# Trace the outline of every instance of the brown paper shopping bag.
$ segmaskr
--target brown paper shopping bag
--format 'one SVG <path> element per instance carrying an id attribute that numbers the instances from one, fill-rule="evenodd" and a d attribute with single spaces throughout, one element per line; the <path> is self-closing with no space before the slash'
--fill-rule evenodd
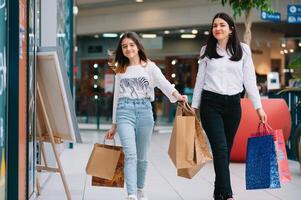
<path id="1" fill-rule="evenodd" d="M 170 141 L 168 152 L 168 154 L 170 158 L 178 170 L 179 169 L 193 167 L 195 164 L 193 160 L 194 154 L 194 149 L 195 125 L 195 117 L 193 116 L 185 116 L 184 113 L 184 104 L 182 103 L 178 103 L 177 108 L 176 116 L 175 117 L 171 136 Z"/>
<path id="2" fill-rule="evenodd" d="M 120 155 L 115 172 L 112 180 L 108 180 L 108 179 L 101 178 L 94 176 L 92 176 L 92 186 L 98 186 L 115 187 L 119 187 L 123 188 L 124 186 L 124 153 L 121 151 Z"/>
<path id="3" fill-rule="evenodd" d="M 95 176 L 106 179 L 112 180 L 115 173 L 118 161 L 120 157 L 120 155 L 122 151 L 122 147 L 118 147 L 114 145 L 101 144 L 97 143 L 96 142 L 93 149 L 86 167 L 86 173 L 90 175 Z"/>
<path id="4" fill-rule="evenodd" d="M 196 116 L 195 124 L 195 128 L 196 132 L 194 143 L 194 161 L 195 165 L 189 168 L 177 169 L 177 175 L 185 178 L 189 178 L 190 179 L 194 177 L 207 162 L 212 160 L 212 156 L 208 147 L 208 146 L 204 131 L 201 126 Z"/>

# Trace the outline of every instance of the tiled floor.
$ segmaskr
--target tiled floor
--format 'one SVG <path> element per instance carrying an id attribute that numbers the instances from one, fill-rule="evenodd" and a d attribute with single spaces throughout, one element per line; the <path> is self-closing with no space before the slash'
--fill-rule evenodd
<path id="1" fill-rule="evenodd" d="M 164 133 L 153 134 L 150 161 L 147 179 L 146 189 L 150 200 L 208 200 L 212 199 L 214 175 L 212 162 L 208 164 L 191 180 L 186 179 L 176 176 L 176 171 L 167 154 L 168 145 L 170 134 L 163 131 Z M 92 131 L 82 131 L 84 143 L 75 145 L 73 149 L 65 149 L 61 155 L 61 158 L 73 200 L 122 200 L 126 198 L 126 193 L 124 189 L 115 188 L 91 187 L 91 177 L 85 174 L 85 167 L 94 142 L 102 141 L 103 134 Z M 244 170 L 245 164 L 231 163 L 231 169 L 232 186 L 235 195 L 235 199 L 242 200 L 296 200 L 301 199 L 301 172 L 298 163 L 294 161 L 290 161 L 290 169 L 293 178 L 291 182 L 283 185 L 281 189 L 261 190 L 257 190 L 249 191 L 245 190 Z M 61 181 L 60 176 L 56 174 L 52 174 L 44 183 L 42 188 L 41 195 L 37 200 L 61 200 L 66 199 Z"/>

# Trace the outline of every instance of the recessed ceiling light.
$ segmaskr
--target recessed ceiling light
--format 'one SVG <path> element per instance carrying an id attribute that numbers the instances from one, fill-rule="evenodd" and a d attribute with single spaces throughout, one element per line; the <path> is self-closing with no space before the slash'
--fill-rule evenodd
<path id="1" fill-rule="evenodd" d="M 181 29 L 180 32 L 183 33 L 186 31 L 183 29 Z"/>
<path id="2" fill-rule="evenodd" d="M 143 0 L 136 0 L 137 3 L 139 3 L 143 2 Z"/>
<path id="3" fill-rule="evenodd" d="M 192 34 L 197 34 L 198 32 L 198 30 L 197 29 L 193 29 L 192 32 Z"/>
<path id="4" fill-rule="evenodd" d="M 103 37 L 112 38 L 118 37 L 118 34 L 116 33 L 103 33 L 102 37 L 103 35 Z"/>
<path id="5" fill-rule="evenodd" d="M 158 36 L 155 34 L 142 34 L 142 38 L 155 38 Z"/>
<path id="6" fill-rule="evenodd" d="M 204 31 L 204 35 L 209 35 L 209 31 Z"/>
<path id="7" fill-rule="evenodd" d="M 164 33 L 165 34 L 170 34 L 170 31 L 169 30 L 165 30 Z"/>
<path id="8" fill-rule="evenodd" d="M 100 35 L 96 34 L 95 33 L 94 38 L 99 38 L 99 36 Z"/>
<path id="9" fill-rule="evenodd" d="M 191 39 L 196 37 L 196 35 L 192 34 L 183 34 L 182 33 L 181 38 L 186 39 Z"/>

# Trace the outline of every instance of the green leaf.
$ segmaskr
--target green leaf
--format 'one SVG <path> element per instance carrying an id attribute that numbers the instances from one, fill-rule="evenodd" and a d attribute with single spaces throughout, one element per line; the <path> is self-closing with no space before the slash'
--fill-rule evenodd
<path id="1" fill-rule="evenodd" d="M 210 0 L 213 2 L 219 1 L 224 7 L 226 3 L 227 4 L 230 5 L 233 10 L 234 16 L 234 18 L 240 17 L 242 14 L 249 10 L 254 8 L 257 9 L 271 13 L 275 12 L 274 11 L 271 7 L 271 0 Z"/>

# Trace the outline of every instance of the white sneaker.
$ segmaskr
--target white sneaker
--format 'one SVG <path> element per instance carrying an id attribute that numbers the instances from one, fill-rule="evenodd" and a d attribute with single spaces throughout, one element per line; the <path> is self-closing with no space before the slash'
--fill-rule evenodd
<path id="1" fill-rule="evenodd" d="M 139 189 L 138 188 L 137 193 L 138 200 L 148 200 L 148 199 L 144 190 L 143 189 Z"/>
<path id="2" fill-rule="evenodd" d="M 137 196 L 135 195 L 129 195 L 127 198 L 127 200 L 137 200 Z"/>

